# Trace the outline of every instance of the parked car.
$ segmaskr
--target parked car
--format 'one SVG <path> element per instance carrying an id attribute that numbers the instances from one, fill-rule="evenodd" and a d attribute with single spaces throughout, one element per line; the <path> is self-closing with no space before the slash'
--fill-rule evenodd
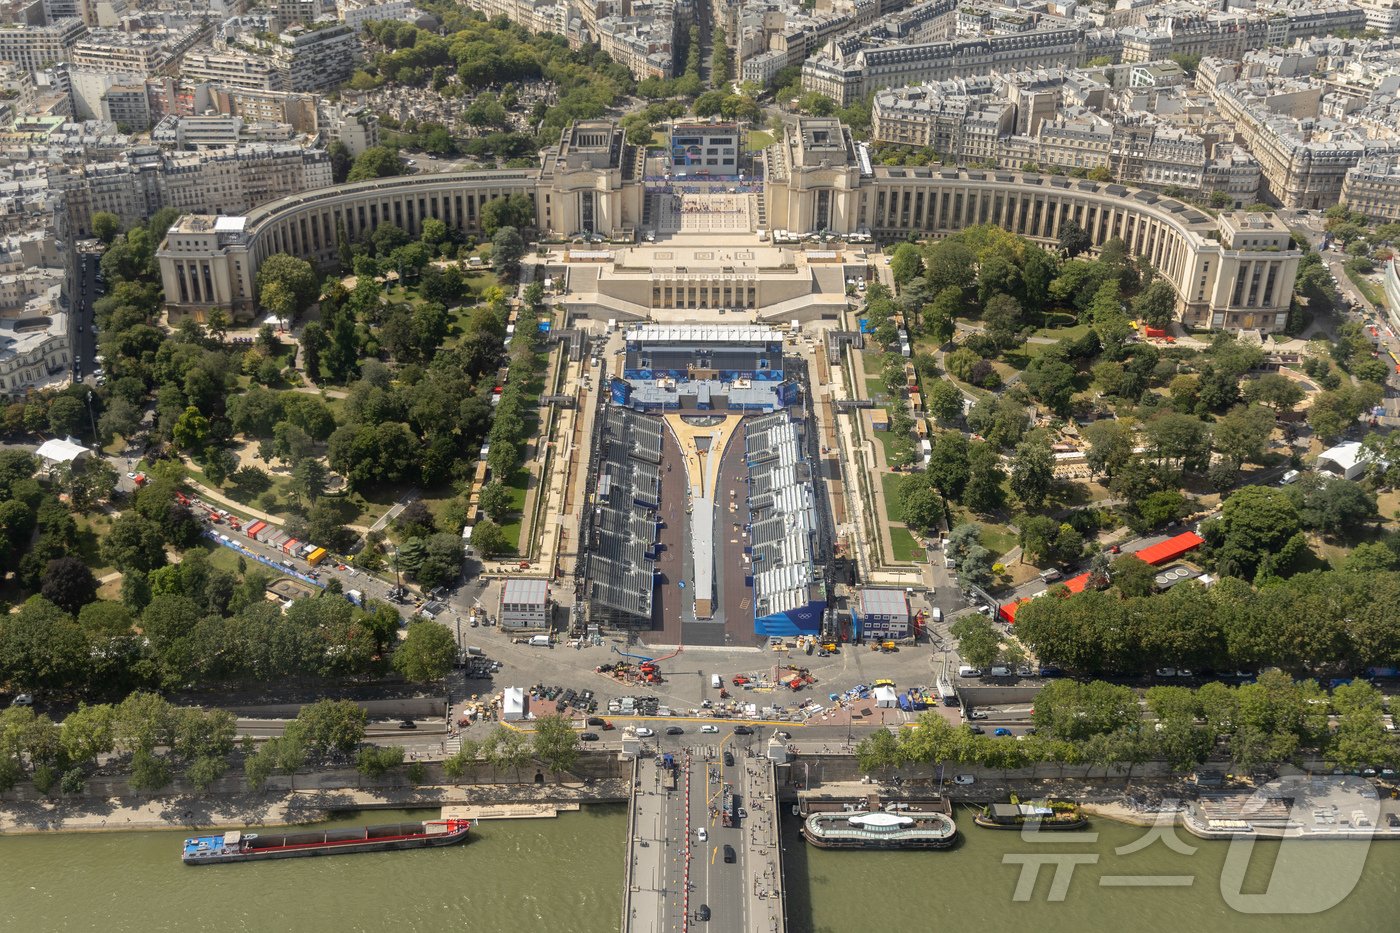
<path id="1" fill-rule="evenodd" d="M 959 774 L 954 776 L 954 784 L 962 786 L 967 786 L 975 783 L 975 777 L 967 774 Z"/>
<path id="2" fill-rule="evenodd" d="M 415 721 L 408 719 L 404 719 L 399 723 L 398 728 L 403 730 L 416 729 L 417 726 Z"/>
<path id="3" fill-rule="evenodd" d="M 585 723 L 589 726 L 601 727 L 605 725 L 605 720 L 600 717 L 588 717 Z"/>
<path id="4" fill-rule="evenodd" d="M 584 732 L 579 735 L 579 741 L 588 742 L 598 741 L 599 737 L 596 733 L 588 732 Z"/>
<path id="5" fill-rule="evenodd" d="M 13 707 L 32 707 L 34 702 L 31 694 L 27 693 L 20 693 L 13 698 L 10 705 Z"/>
<path id="6" fill-rule="evenodd" d="M 980 726 L 973 724 L 965 724 L 964 727 L 970 732 L 974 734 L 985 734 L 985 729 Z"/>
<path id="7" fill-rule="evenodd" d="M 999 727 L 994 730 L 994 736 L 999 737 L 1005 737 L 1013 735 L 1010 729 L 1003 727 Z"/>
<path id="8" fill-rule="evenodd" d="M 967 718 L 972 719 L 987 719 L 989 714 L 985 710 L 970 709 L 967 714 Z"/>
<path id="9" fill-rule="evenodd" d="M 1162 668 L 1156 669 L 1155 674 L 1158 677 L 1166 678 L 1171 677 L 1176 677 L 1178 672 L 1175 668 L 1166 667 Z"/>

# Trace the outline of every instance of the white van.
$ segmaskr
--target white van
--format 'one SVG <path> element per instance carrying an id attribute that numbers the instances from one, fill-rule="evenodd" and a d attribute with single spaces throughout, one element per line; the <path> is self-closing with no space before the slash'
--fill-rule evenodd
<path id="1" fill-rule="evenodd" d="M 546 635 L 535 635 L 530 638 L 529 643 L 532 646 L 548 647 L 551 643 L 550 636 Z"/>
<path id="2" fill-rule="evenodd" d="M 1301 474 L 1296 470 L 1289 470 L 1281 477 L 1281 485 L 1290 485 L 1296 481 L 1297 481 Z"/>
<path id="3" fill-rule="evenodd" d="M 711 676 L 711 689 L 722 689 L 722 679 L 720 675 L 716 674 Z"/>
<path id="4" fill-rule="evenodd" d="M 993 677 L 1010 677 L 1012 672 L 1010 668 L 1003 666 L 994 666 L 989 669 L 988 676 Z"/>
<path id="5" fill-rule="evenodd" d="M 1040 579 L 1047 584 L 1061 579 L 1063 575 L 1059 569 L 1051 568 L 1040 572 Z"/>
<path id="6" fill-rule="evenodd" d="M 960 665 L 957 676 L 961 678 L 977 678 L 981 676 L 981 671 L 969 665 Z"/>
<path id="7" fill-rule="evenodd" d="M 934 623 L 941 623 L 943 620 L 943 611 L 937 607 L 931 609 L 931 618 Z"/>

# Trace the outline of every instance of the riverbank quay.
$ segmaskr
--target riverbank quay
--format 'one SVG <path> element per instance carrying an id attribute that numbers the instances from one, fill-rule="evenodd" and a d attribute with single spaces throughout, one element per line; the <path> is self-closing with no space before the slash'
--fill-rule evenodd
<path id="1" fill-rule="evenodd" d="M 592 803 L 614 803 L 627 801 L 630 781 L 623 779 L 601 779 L 590 783 L 441 785 L 367 790 L 353 789 L 267 792 L 198 797 L 189 795 L 134 798 L 105 798 L 0 805 L 0 835 L 114 831 L 185 830 L 302 824 L 321 821 L 338 812 L 377 809 L 412 809 L 460 806 L 485 808 L 508 805 L 553 804 L 570 808 Z"/>

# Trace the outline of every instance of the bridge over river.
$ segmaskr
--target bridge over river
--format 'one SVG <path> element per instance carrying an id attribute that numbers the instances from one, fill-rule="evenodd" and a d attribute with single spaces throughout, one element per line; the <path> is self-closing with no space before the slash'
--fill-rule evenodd
<path id="1" fill-rule="evenodd" d="M 728 746 L 728 740 L 722 745 L 698 745 L 636 759 L 628 822 L 628 854 L 621 930 L 625 933 L 681 933 L 693 928 L 758 933 L 785 933 L 786 927 L 774 765 L 749 748 Z"/>

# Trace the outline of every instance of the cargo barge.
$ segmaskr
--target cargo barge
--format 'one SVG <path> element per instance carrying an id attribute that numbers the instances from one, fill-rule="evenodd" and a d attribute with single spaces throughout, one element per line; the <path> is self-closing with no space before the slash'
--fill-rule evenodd
<path id="1" fill-rule="evenodd" d="M 412 823 L 401 823 L 352 828 L 266 834 L 235 831 L 184 839 L 182 859 L 187 866 L 361 852 L 376 852 L 452 845 L 466 840 L 472 821 L 461 819 L 446 819 Z"/>

